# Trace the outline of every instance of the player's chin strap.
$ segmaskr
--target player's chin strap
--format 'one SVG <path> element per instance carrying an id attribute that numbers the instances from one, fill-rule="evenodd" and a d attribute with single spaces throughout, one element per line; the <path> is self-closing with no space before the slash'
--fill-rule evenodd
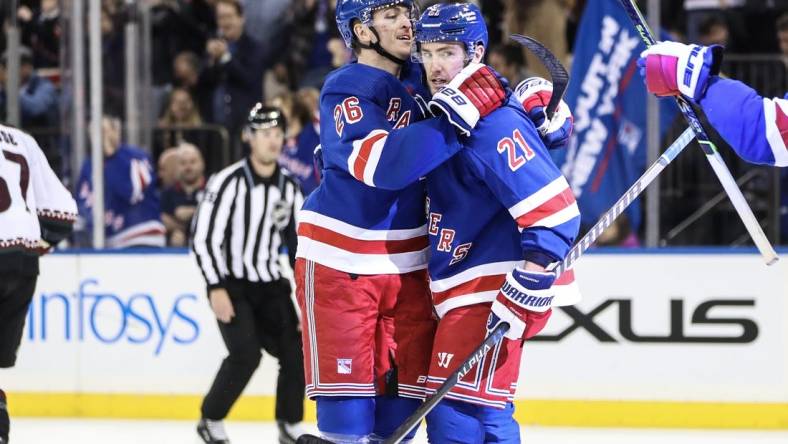
<path id="1" fill-rule="evenodd" d="M 356 41 L 357 45 L 364 49 L 371 49 L 377 52 L 377 53 L 400 66 L 404 65 L 408 61 L 405 59 L 401 59 L 395 56 L 384 49 L 380 44 L 381 39 L 378 33 L 374 27 L 369 26 L 369 28 L 375 36 L 377 41 L 369 44 L 365 44 L 361 43 L 357 38 Z"/>

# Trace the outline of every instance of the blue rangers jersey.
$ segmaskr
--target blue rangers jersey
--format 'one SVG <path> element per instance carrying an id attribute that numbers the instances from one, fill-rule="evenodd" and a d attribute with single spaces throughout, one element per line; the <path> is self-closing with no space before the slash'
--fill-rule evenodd
<path id="1" fill-rule="evenodd" d="M 296 178 L 304 195 L 308 195 L 316 188 L 319 183 L 320 179 L 314 160 L 314 150 L 319 144 L 319 122 L 315 121 L 310 125 L 304 127 L 297 137 L 288 139 L 285 144 L 278 160 L 279 164 Z"/>
<path id="2" fill-rule="evenodd" d="M 506 274 L 526 259 L 544 265 L 562 260 L 568 252 L 578 232 L 580 220 L 578 207 L 568 183 L 553 163 L 538 133 L 520 105 L 513 97 L 507 104 L 481 120 L 471 136 L 460 138 L 465 149 L 427 175 L 428 225 L 430 252 L 429 271 L 434 302 L 439 317 L 455 307 L 493 301 L 505 279 Z M 576 302 L 579 297 L 570 269 L 555 282 L 557 306 Z"/>
<path id="3" fill-rule="evenodd" d="M 460 149 L 455 130 L 445 117 L 424 120 L 419 106 L 401 81 L 387 72 L 367 65 L 353 63 L 340 68 L 329 75 L 321 92 L 320 103 L 320 137 L 324 167 L 322 182 L 306 201 L 300 214 L 297 256 L 342 271 L 359 274 L 396 274 L 426 268 L 428 247 L 424 206 L 424 185 L 418 179 Z"/>
<path id="4" fill-rule="evenodd" d="M 161 210 L 155 184 L 155 175 L 148 155 L 140 149 L 127 145 L 121 145 L 113 155 L 104 159 L 104 200 L 106 245 L 110 248 L 122 248 L 134 246 L 146 246 L 163 247 L 165 243 L 165 228 L 160 219 Z M 92 163 L 88 158 L 83 165 L 77 188 L 77 200 L 80 217 L 84 219 L 87 228 L 90 232 L 93 204 Z"/>
<path id="5" fill-rule="evenodd" d="M 710 83 L 705 96 L 700 103 L 709 121 L 740 157 L 752 163 L 782 166 L 788 166 L 788 94 L 783 99 L 777 98 L 771 99 L 762 97 L 750 87 L 741 82 L 727 79 L 715 78 Z"/>

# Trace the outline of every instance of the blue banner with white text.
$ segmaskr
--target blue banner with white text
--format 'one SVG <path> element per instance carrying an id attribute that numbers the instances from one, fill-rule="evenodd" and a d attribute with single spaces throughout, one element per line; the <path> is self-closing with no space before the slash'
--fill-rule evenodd
<path id="1" fill-rule="evenodd" d="M 587 229 L 596 222 L 646 169 L 646 88 L 636 66 L 637 59 L 645 47 L 621 5 L 616 0 L 588 0 L 578 30 L 575 45 L 570 84 L 565 98 L 574 113 L 574 130 L 569 149 L 555 159 L 569 181 L 580 207 L 583 227 Z M 672 100 L 660 100 L 662 133 L 670 125 L 678 110 Z M 635 232 L 639 229 L 642 217 L 639 202 L 635 200 L 626 213 L 630 226 Z"/>

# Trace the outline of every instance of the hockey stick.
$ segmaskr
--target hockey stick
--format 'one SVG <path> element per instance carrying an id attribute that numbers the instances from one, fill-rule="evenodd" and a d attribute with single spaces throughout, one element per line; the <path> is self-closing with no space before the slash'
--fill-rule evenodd
<path id="1" fill-rule="evenodd" d="M 716 146 L 712 142 L 703 128 L 696 114 L 684 97 L 676 96 L 677 103 L 686 120 L 694 131 L 701 147 L 728 196 L 767 265 L 771 265 L 779 259 L 768 239 L 763 231 L 719 153 Z M 647 47 L 652 46 L 656 41 L 647 25 L 641 12 L 637 7 L 634 0 L 619 0 Z"/>
<path id="2" fill-rule="evenodd" d="M 518 34 L 514 34 L 509 37 L 516 42 L 526 47 L 538 57 L 548 70 L 550 74 L 553 87 L 553 91 L 545 111 L 547 121 L 551 120 L 567 89 L 569 81 L 569 75 L 564 67 L 552 53 L 540 42 L 530 37 Z"/>
<path id="3" fill-rule="evenodd" d="M 687 128 L 625 193 L 616 202 L 569 252 L 563 261 L 553 268 L 556 274 L 556 278 L 572 267 L 577 260 L 642 192 L 683 150 L 696 136 L 691 128 Z M 392 436 L 382 443 L 386 444 L 397 444 L 430 412 L 474 365 L 482 360 L 485 353 L 500 341 L 509 327 L 509 323 L 501 322 L 487 337 L 461 364 L 428 399 L 399 427 L 394 431 Z M 316 443 L 327 441 L 312 441 Z"/>
<path id="4" fill-rule="evenodd" d="M 695 137 L 693 129 L 687 128 L 645 172 L 574 246 L 569 252 L 563 261 L 553 268 L 557 277 L 572 267 L 577 260 L 642 192 L 683 150 Z M 459 366 L 430 397 L 409 416 L 393 433 L 383 444 L 397 444 L 416 426 L 477 363 L 482 361 L 485 354 L 502 339 L 509 327 L 508 323 L 502 322 L 484 340 Z M 304 435 L 296 443 L 301 444 L 332 444 L 332 442 L 313 435 Z"/>

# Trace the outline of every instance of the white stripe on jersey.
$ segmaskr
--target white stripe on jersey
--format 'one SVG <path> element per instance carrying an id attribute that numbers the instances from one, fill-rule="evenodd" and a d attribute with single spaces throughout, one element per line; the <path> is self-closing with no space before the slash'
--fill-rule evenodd
<path id="1" fill-rule="evenodd" d="M 580 216 L 579 209 L 575 201 L 571 205 L 561 210 L 535 222 L 528 227 L 546 227 L 551 228 L 567 222 L 575 218 Z M 522 226 L 517 228 L 522 232 Z"/>
<path id="2" fill-rule="evenodd" d="M 229 255 L 228 258 L 241 258 L 243 253 L 245 234 L 243 230 L 232 230 L 230 237 Z M 236 209 L 244 207 L 247 185 L 245 181 L 239 179 L 235 185 L 237 190 L 233 204 Z M 244 276 L 244 261 L 235 259 L 237 260 L 231 260 L 232 274 L 235 276 Z M 244 211 L 234 211 L 231 222 L 233 227 L 239 227 L 244 225 Z"/>
<path id="3" fill-rule="evenodd" d="M 500 290 L 491 290 L 489 291 L 477 292 L 464 295 L 451 297 L 442 303 L 435 306 L 435 310 L 439 318 L 441 318 L 449 311 L 454 308 L 481 303 L 493 302 Z"/>
<path id="4" fill-rule="evenodd" d="M 518 203 L 508 209 L 510 213 L 515 220 L 527 213 L 535 209 L 549 200 L 565 191 L 569 186 L 564 176 L 559 176 L 554 180 Z"/>
<path id="5" fill-rule="evenodd" d="M 788 100 L 776 98 L 772 99 L 764 98 L 765 136 L 771 149 L 775 162 L 775 166 L 788 166 L 788 149 L 783 138 L 783 133 L 788 133 L 788 128 L 778 127 L 778 110 L 775 108 L 779 106 L 782 113 L 788 116 Z"/>
<path id="6" fill-rule="evenodd" d="M 305 236 L 298 236 L 298 244 L 296 257 L 307 259 L 328 267 L 345 272 L 363 275 L 380 274 L 402 274 L 426 268 L 429 251 L 429 245 L 420 251 L 392 254 L 373 254 L 353 253 L 343 249 L 314 240 Z"/>
<path id="7" fill-rule="evenodd" d="M 308 210 L 301 210 L 298 215 L 298 222 L 308 223 L 325 228 L 348 237 L 360 240 L 375 240 L 379 241 L 396 240 L 404 240 L 427 235 L 427 225 L 425 224 L 419 227 L 410 229 L 388 230 L 372 230 L 358 227 L 336 219 Z"/>
<path id="8" fill-rule="evenodd" d="M 366 165 L 364 169 L 364 183 L 370 186 L 375 186 L 374 181 L 374 176 L 388 136 L 385 136 L 374 142 L 370 151 Z M 384 130 L 379 132 L 386 133 Z"/>
<path id="9" fill-rule="evenodd" d="M 387 139 L 388 131 L 378 129 L 372 131 L 363 138 L 352 142 L 353 149 L 348 159 L 348 165 L 349 171 L 352 176 L 370 186 L 374 187 L 374 175 L 381 156 L 383 148 Z M 368 145 L 371 139 L 377 139 L 371 146 L 369 153 L 363 153 L 366 157 L 361 157 L 361 152 L 365 145 Z M 362 177 L 356 176 L 355 172 L 357 166 L 363 166 L 363 172 Z"/>
<path id="10" fill-rule="evenodd" d="M 166 247 L 165 235 L 167 229 L 158 219 L 145 222 L 136 224 L 124 230 L 119 232 L 107 239 L 107 246 L 110 248 L 125 248 L 131 246 L 137 246 Z"/>

